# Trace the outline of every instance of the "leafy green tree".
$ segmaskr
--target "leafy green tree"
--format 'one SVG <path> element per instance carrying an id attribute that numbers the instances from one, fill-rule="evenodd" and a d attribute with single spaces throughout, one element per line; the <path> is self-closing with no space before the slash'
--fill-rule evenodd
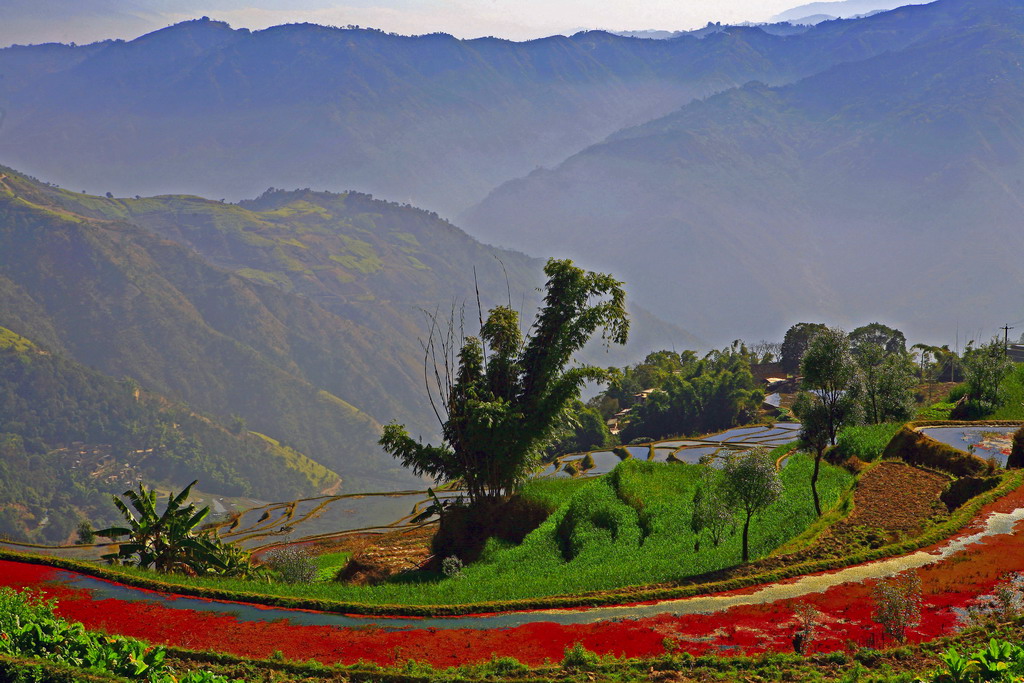
<path id="1" fill-rule="evenodd" d="M 693 511 L 691 519 L 691 529 L 697 537 L 695 552 L 699 550 L 700 536 L 706 531 L 710 536 L 714 546 L 719 546 L 729 528 L 734 527 L 736 510 L 734 504 L 722 482 L 708 476 L 703 479 L 695 489 L 693 501 Z"/>
<path id="2" fill-rule="evenodd" d="M 596 408 L 575 400 L 565 411 L 565 419 L 555 433 L 553 439 L 547 449 L 547 455 L 552 456 L 609 447 L 617 444 L 617 439 L 611 433 L 603 417 Z"/>
<path id="3" fill-rule="evenodd" d="M 912 362 L 905 352 L 898 351 L 889 351 L 887 347 L 873 341 L 862 341 L 859 347 L 854 348 L 854 355 L 860 369 L 861 403 L 866 422 L 873 424 L 905 421 L 913 417 L 914 407 L 913 388 L 915 383 L 913 376 L 914 367 Z"/>
<path id="4" fill-rule="evenodd" d="M 813 393 L 822 405 L 829 443 L 834 445 L 838 431 L 843 425 L 857 422 L 858 414 L 858 366 L 853 358 L 849 339 L 843 331 L 837 328 L 827 328 L 815 335 L 802 359 L 800 368 L 803 379 L 803 387 Z"/>
<path id="5" fill-rule="evenodd" d="M 511 495 L 536 468 L 567 407 L 576 400 L 585 381 L 605 379 L 606 371 L 592 366 L 565 367 L 598 329 L 609 343 L 625 344 L 629 326 L 621 283 L 608 275 L 588 272 L 574 266 L 571 261 L 551 259 L 544 268 L 547 277 L 545 301 L 527 338 L 523 340 L 516 311 L 504 305 L 491 310 L 477 337 L 466 337 L 458 352 L 457 363 L 434 362 L 435 379 L 441 393 L 437 413 L 442 426 L 443 442 L 439 447 L 412 440 L 403 426 L 393 423 L 386 426 L 379 444 L 413 471 L 444 482 L 460 480 L 472 506 L 500 501 Z M 451 336 L 437 340 L 433 333 L 426 343 L 428 358 L 448 356 L 447 349 L 454 349 Z"/>
<path id="6" fill-rule="evenodd" d="M 158 571 L 196 574 L 233 569 L 238 573 L 239 563 L 246 554 L 240 550 L 227 548 L 222 542 L 206 533 L 197 533 L 196 528 L 209 513 L 208 506 L 198 510 L 194 503 L 184 504 L 197 481 L 193 481 L 177 495 L 170 493 L 164 513 L 157 513 L 157 492 L 139 483 L 137 491 L 129 489 L 122 494 L 130 503 L 134 512 L 116 496 L 111 498 L 129 526 L 120 527 L 116 526 L 97 531 L 96 535 L 120 542 L 117 551 L 102 557 L 110 562 L 131 563 L 143 568 L 153 568 Z"/>
<path id="7" fill-rule="evenodd" d="M 880 323 L 876 322 L 856 328 L 848 334 L 854 355 L 858 355 L 862 347 L 868 346 L 879 347 L 887 354 L 906 354 L 906 336 L 899 330 Z"/>
<path id="8" fill-rule="evenodd" d="M 767 450 L 761 447 L 731 455 L 727 458 L 723 471 L 726 494 L 733 504 L 744 516 L 742 535 L 742 563 L 749 561 L 749 527 L 753 516 L 777 501 L 782 495 L 783 485 L 773 460 Z"/>
<path id="9" fill-rule="evenodd" d="M 798 323 L 787 329 L 782 345 L 780 353 L 783 370 L 788 373 L 796 373 L 800 368 L 801 361 L 813 337 L 818 333 L 827 329 L 826 325 L 818 323 Z"/>
<path id="10" fill-rule="evenodd" d="M 988 343 L 976 348 L 969 347 L 965 352 L 963 361 L 966 378 L 967 395 L 972 399 L 980 402 L 989 408 L 997 406 L 1000 400 L 999 391 L 1003 381 L 1013 368 L 1012 362 L 1007 356 L 1002 342 L 996 338 Z"/>
<path id="11" fill-rule="evenodd" d="M 763 391 L 756 385 L 750 370 L 750 357 L 742 346 L 735 346 L 720 350 L 714 350 L 698 361 L 695 357 L 679 371 L 669 377 L 659 391 L 652 393 L 647 400 L 634 408 L 629 421 L 620 434 L 623 443 L 639 437 L 659 438 L 669 435 L 691 435 L 714 431 L 747 422 L 755 416 L 764 396 Z"/>

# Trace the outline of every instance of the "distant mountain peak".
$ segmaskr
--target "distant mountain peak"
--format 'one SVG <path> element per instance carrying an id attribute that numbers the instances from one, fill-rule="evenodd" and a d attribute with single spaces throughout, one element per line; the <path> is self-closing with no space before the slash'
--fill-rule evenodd
<path id="1" fill-rule="evenodd" d="M 249 34 L 249 29 L 234 29 L 226 22 L 204 16 L 196 19 L 186 20 L 143 35 L 129 42 L 129 44 L 151 44 L 155 42 L 166 42 L 169 47 L 176 46 L 190 42 L 206 49 L 212 48 L 237 35 Z"/>
<path id="2" fill-rule="evenodd" d="M 771 17 L 771 22 L 815 23 L 834 18 L 853 18 L 880 11 L 892 10 L 902 6 L 927 3 L 921 0 L 835 0 L 837 1 L 814 2 L 798 6 Z"/>

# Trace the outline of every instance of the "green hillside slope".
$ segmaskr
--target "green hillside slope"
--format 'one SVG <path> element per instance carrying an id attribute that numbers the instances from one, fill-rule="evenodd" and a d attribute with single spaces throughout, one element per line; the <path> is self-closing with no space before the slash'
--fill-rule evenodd
<path id="1" fill-rule="evenodd" d="M 226 418 L 234 413 L 245 418 L 254 429 L 278 439 L 349 477 L 405 481 L 393 463 L 383 461 L 375 445 L 378 422 L 325 388 L 306 379 L 290 354 L 292 347 L 334 344 L 336 364 L 345 365 L 352 325 L 318 307 L 313 302 L 214 268 L 190 251 L 124 222 L 88 219 L 47 201 L 40 185 L 8 172 L 0 182 L 0 294 L 0 322 L 29 338 L 56 338 L 55 349 L 113 376 L 131 376 L 144 387 Z"/>
<path id="2" fill-rule="evenodd" d="M 221 417 L 243 416 L 251 428 L 298 450 L 342 475 L 347 488 L 409 486 L 411 477 L 376 446 L 378 425 L 396 418 L 427 437 L 438 429 L 423 392 L 423 357 L 420 341 L 426 334 L 425 313 L 466 304 L 470 320 L 475 313 L 474 288 L 478 286 L 484 308 L 509 300 L 529 312 L 537 303 L 542 261 L 480 244 L 435 214 L 357 194 L 269 191 L 258 199 L 234 205 L 184 195 L 122 200 L 61 191 L 8 169 L 0 169 L 0 324 L 115 377 L 130 376 L 146 388 Z M 640 310 L 634 310 L 634 345 L 620 353 L 590 352 L 601 365 L 623 364 L 660 346 L 693 345 L 700 341 Z"/>
<path id="3" fill-rule="evenodd" d="M 238 419 L 231 428 L 165 398 L 142 391 L 135 381 L 114 379 L 40 347 L 27 339 L 0 326 L 0 520 L 0 534 L 24 540 L 64 542 L 79 518 L 104 519 L 114 512 L 106 494 L 119 493 L 140 480 L 178 488 L 198 478 L 204 490 L 222 495 L 267 497 L 312 495 L 338 483 L 337 475 L 295 451 L 244 430 L 244 423 Z"/>

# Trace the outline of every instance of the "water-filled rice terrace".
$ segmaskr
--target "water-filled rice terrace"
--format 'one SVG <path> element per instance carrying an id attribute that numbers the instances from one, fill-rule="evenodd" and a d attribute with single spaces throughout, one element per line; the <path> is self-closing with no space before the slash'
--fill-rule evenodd
<path id="1" fill-rule="evenodd" d="M 917 430 L 930 438 L 965 452 L 970 452 L 982 459 L 994 458 L 1001 466 L 1005 466 L 1011 451 L 1013 435 L 1020 426 L 959 425 L 955 426 L 932 426 L 922 427 Z"/>

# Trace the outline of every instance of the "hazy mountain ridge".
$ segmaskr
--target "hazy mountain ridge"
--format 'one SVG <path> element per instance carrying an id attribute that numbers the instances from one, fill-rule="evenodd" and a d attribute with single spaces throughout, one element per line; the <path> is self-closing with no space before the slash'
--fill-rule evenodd
<path id="1" fill-rule="evenodd" d="M 881 30 L 860 22 L 835 22 L 797 37 L 770 35 L 756 27 L 734 27 L 702 37 L 684 36 L 664 42 L 626 38 L 598 31 L 518 43 L 489 38 L 461 41 L 443 34 L 409 37 L 368 30 L 290 24 L 256 32 L 233 30 L 223 23 L 197 20 L 173 26 L 129 42 L 113 41 L 75 49 L 47 46 L 0 49 L 0 73 L 29 70 L 34 78 L 0 79 L 0 103 L 9 113 L 0 134 L 0 157 L 8 164 L 71 187 L 118 194 L 184 192 L 233 198 L 251 197 L 269 186 L 360 190 L 452 213 L 477 201 L 497 185 L 540 166 L 552 165 L 619 129 L 660 116 L 691 100 L 753 80 L 783 84 L 840 62 L 903 47 L 917 38 L 917 27 L 887 23 Z"/>
<path id="2" fill-rule="evenodd" d="M 1020 3 L 942 1 L 929 6 L 907 7 L 846 25 L 872 24 L 878 33 L 914 22 L 920 37 L 902 50 L 838 66 L 792 85 L 773 88 L 752 84 L 687 106 L 667 117 L 615 134 L 550 171 L 539 171 L 498 189 L 463 221 L 471 231 L 495 242 L 521 247 L 543 234 L 557 254 L 572 250 L 583 263 L 600 267 L 615 259 L 641 302 L 711 338 L 724 328 L 739 336 L 780 334 L 793 319 L 826 317 L 856 325 L 873 316 L 889 316 L 924 334 L 947 332 L 954 322 L 942 313 L 948 308 L 999 319 L 1016 305 L 1011 292 L 1024 281 L 1020 265 L 1007 254 L 1023 246 L 1015 217 L 1021 202 L 1024 100 L 1020 60 L 1024 53 L 1024 14 Z M 666 296 L 665 280 L 644 280 L 642 272 L 680 272 L 672 281 L 687 296 Z M 974 269 L 980 262 L 1000 286 L 996 289 Z M 630 239 L 631 252 L 610 248 L 620 236 Z M 528 207 L 514 223 L 505 218 L 513 207 Z M 746 300 L 736 292 L 757 293 Z"/>
<path id="3" fill-rule="evenodd" d="M 865 16 L 876 12 L 890 10 L 907 4 L 906 0 L 833 0 L 835 1 L 814 2 L 794 7 L 772 17 L 771 21 L 779 22 L 796 21 L 816 15 L 826 15 L 832 18 L 847 18 Z M 918 2 L 914 4 L 924 4 Z"/>

